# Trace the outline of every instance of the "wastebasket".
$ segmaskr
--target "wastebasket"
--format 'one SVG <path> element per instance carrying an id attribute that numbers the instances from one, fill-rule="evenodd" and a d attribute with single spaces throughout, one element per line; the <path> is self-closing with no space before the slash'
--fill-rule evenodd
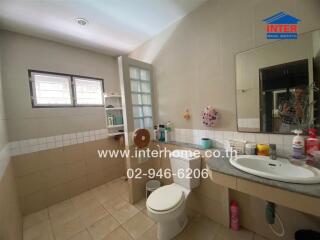
<path id="1" fill-rule="evenodd" d="M 161 186 L 161 185 L 160 181 L 156 180 L 149 180 L 146 184 L 146 200 L 150 194 L 155 190 Z"/>

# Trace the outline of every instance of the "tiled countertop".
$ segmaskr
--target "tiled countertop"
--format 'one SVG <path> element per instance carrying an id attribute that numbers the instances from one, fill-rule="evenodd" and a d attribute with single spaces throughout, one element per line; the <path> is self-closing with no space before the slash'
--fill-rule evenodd
<path id="1" fill-rule="evenodd" d="M 214 171 L 232 176 L 241 178 L 247 180 L 267 185 L 302 194 L 307 195 L 314 197 L 320 198 L 320 184 L 297 184 L 289 183 L 273 180 L 268 179 L 252 175 L 239 170 L 232 166 L 229 162 L 229 158 L 222 154 L 219 158 L 212 157 L 207 160 L 207 165 L 209 169 Z"/>

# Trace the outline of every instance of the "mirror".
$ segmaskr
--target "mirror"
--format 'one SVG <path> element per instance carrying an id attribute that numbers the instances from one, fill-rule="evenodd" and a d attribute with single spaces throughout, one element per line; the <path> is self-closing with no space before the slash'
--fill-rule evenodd
<path id="1" fill-rule="evenodd" d="M 301 34 L 297 40 L 283 40 L 274 42 L 236 55 L 236 85 L 237 117 L 238 131 L 250 132 L 279 133 L 289 134 L 293 129 L 300 129 L 305 130 L 311 127 L 319 128 L 319 114 L 318 110 L 320 106 L 318 89 L 320 80 L 320 29 L 312 32 Z"/>

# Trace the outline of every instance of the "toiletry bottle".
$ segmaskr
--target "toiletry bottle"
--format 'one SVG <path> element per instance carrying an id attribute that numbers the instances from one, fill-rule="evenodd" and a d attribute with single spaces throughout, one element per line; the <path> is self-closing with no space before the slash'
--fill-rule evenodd
<path id="1" fill-rule="evenodd" d="M 165 142 L 169 142 L 171 139 L 170 137 L 172 129 L 171 127 L 171 123 L 172 122 L 168 121 L 165 127 L 164 135 L 165 137 Z"/>
<path id="2" fill-rule="evenodd" d="M 163 124 L 159 124 L 159 129 L 158 127 L 159 131 L 159 139 L 157 140 L 161 141 L 165 141 L 165 126 Z"/>
<path id="3" fill-rule="evenodd" d="M 307 139 L 305 141 L 305 146 L 306 150 L 305 152 L 307 156 L 307 163 L 310 164 L 314 163 L 314 157 L 312 153 L 319 150 L 319 144 L 320 142 L 316 135 L 317 131 L 315 128 L 310 128 L 309 131 L 309 135 Z"/>
<path id="4" fill-rule="evenodd" d="M 257 148 L 256 152 L 257 150 L 257 155 L 264 156 L 269 156 L 269 147 L 270 149 L 269 145 L 265 144 L 257 144 Z"/>
<path id="5" fill-rule="evenodd" d="M 158 140 L 159 136 L 159 133 L 158 128 L 155 124 L 153 132 L 153 138 L 154 140 Z"/>
<path id="6" fill-rule="evenodd" d="M 304 158 L 304 138 L 299 134 L 302 134 L 302 131 L 297 129 L 292 131 L 293 133 L 297 134 L 293 139 L 292 145 L 292 149 L 293 153 L 292 157 L 296 159 L 300 159 Z"/>
<path id="7" fill-rule="evenodd" d="M 240 227 L 239 218 L 239 207 L 236 201 L 232 201 L 230 207 L 230 215 L 231 219 L 230 220 L 230 225 L 232 230 L 238 231 Z"/>

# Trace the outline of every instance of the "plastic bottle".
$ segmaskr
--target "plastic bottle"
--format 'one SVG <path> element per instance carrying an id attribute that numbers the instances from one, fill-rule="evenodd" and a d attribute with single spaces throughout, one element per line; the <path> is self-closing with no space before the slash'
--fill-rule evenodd
<path id="1" fill-rule="evenodd" d="M 158 128 L 155 124 L 153 132 L 153 140 L 158 140 L 159 136 L 159 133 Z"/>
<path id="2" fill-rule="evenodd" d="M 313 128 L 310 128 L 309 131 L 309 135 L 307 139 L 305 141 L 305 147 L 306 151 L 305 152 L 307 156 L 307 163 L 309 164 L 313 164 L 315 159 L 314 160 L 313 152 L 318 151 L 319 151 L 319 144 L 320 142 L 318 138 L 317 140 L 317 134 L 316 136 L 317 130 Z"/>
<path id="3" fill-rule="evenodd" d="M 296 159 L 300 159 L 304 158 L 304 138 L 299 134 L 302 134 L 302 131 L 297 129 L 292 131 L 293 133 L 297 134 L 293 139 L 292 145 L 292 149 L 293 153 L 292 157 Z"/>
<path id="4" fill-rule="evenodd" d="M 309 155 L 314 151 L 318 151 L 319 149 L 319 140 L 317 138 L 317 134 L 316 136 L 317 130 L 313 128 L 310 128 L 309 131 L 309 135 L 307 139 L 305 140 L 306 150 L 306 154 Z"/>
<path id="5" fill-rule="evenodd" d="M 158 135 L 159 133 L 158 137 L 159 135 L 158 140 L 161 141 L 165 141 L 165 125 L 161 124 L 159 124 L 158 131 L 159 131 Z"/>
<path id="6" fill-rule="evenodd" d="M 168 121 L 165 127 L 164 133 L 165 137 L 165 142 L 169 142 L 171 139 L 171 137 L 172 125 L 170 121 Z"/>
<path id="7" fill-rule="evenodd" d="M 232 230 L 238 231 L 240 227 L 239 218 L 239 207 L 236 201 L 232 201 L 230 207 L 230 214 L 231 218 L 230 219 L 230 225 Z"/>

